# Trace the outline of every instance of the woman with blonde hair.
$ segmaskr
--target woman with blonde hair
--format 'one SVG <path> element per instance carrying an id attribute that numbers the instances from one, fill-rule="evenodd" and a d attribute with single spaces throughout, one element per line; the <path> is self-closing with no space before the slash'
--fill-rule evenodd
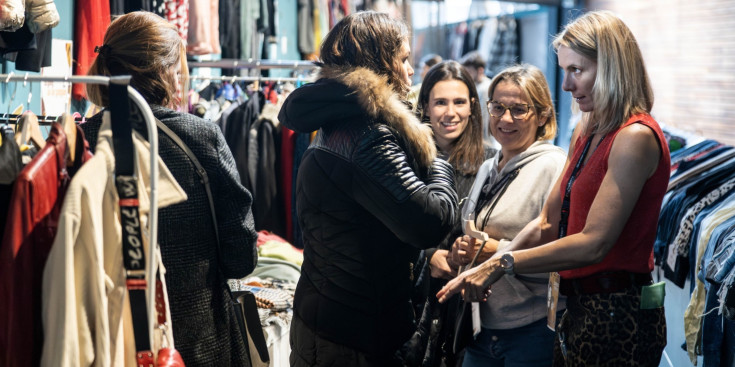
<path id="1" fill-rule="evenodd" d="M 659 212 L 669 179 L 670 160 L 668 147 L 660 127 L 650 115 L 653 96 L 640 49 L 630 29 L 614 14 L 603 10 L 585 14 L 566 26 L 553 42 L 564 77 L 562 87 L 571 94 L 583 115 L 581 124 L 575 129 L 565 170 L 548 197 L 540 215 L 523 229 L 510 244 L 479 266 L 461 275 L 437 294 L 442 299 L 462 290 L 465 299 L 474 301 L 487 299 L 490 286 L 506 275 L 559 271 L 561 278 L 559 289 L 567 298 L 567 309 L 558 326 L 554 353 L 555 365 L 580 366 L 658 366 L 667 339 L 661 285 L 652 285 L 653 249 Z"/>
<path id="2" fill-rule="evenodd" d="M 523 227 L 539 215 L 549 194 L 562 171 L 566 157 L 563 151 L 549 142 L 556 136 L 557 124 L 549 88 L 544 75 L 537 67 L 527 64 L 507 67 L 492 79 L 488 92 L 490 98 L 486 103 L 490 118 L 490 132 L 502 148 L 495 158 L 484 163 L 480 168 L 461 217 L 473 221 L 476 228 L 486 233 L 489 239 L 483 243 L 466 236 L 455 241 L 451 256 L 454 261 L 466 266 L 477 254 L 477 263 L 484 261 L 510 243 Z M 463 366 L 551 366 L 553 352 L 554 333 L 546 327 L 546 298 L 549 273 L 503 276 L 493 287 L 494 295 L 480 305 L 482 331 L 466 349 Z"/>
<path id="3" fill-rule="evenodd" d="M 216 228 L 206 190 L 192 161 L 163 128 L 159 127 L 159 155 L 189 198 L 184 202 L 159 210 L 159 239 L 166 278 L 175 344 L 187 366 L 249 366 L 248 352 L 233 311 L 232 301 L 226 279 L 243 277 L 252 272 L 257 260 L 255 245 L 257 237 L 251 212 L 252 196 L 240 183 L 234 160 L 221 132 L 216 125 L 192 115 L 176 111 L 182 100 L 181 92 L 187 76 L 186 56 L 184 44 L 175 27 L 160 17 L 150 12 L 132 12 L 116 18 L 110 25 L 104 37 L 104 43 L 96 48 L 98 55 L 88 74 L 107 76 L 128 75 L 132 77 L 130 84 L 144 96 L 156 118 L 186 144 L 200 163 L 210 180 L 214 210 L 217 216 Z M 98 113 L 81 125 L 93 151 L 102 125 L 102 113 Z M 110 104 L 106 85 L 87 85 L 89 99 L 97 105 L 108 108 Z M 145 127 L 134 127 L 140 132 Z"/>

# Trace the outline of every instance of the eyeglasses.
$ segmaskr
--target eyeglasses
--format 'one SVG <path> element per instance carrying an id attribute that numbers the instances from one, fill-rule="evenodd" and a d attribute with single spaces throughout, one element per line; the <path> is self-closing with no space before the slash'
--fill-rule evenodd
<path id="1" fill-rule="evenodd" d="M 487 101 L 487 107 L 488 111 L 491 116 L 496 118 L 500 118 L 504 115 L 506 110 L 510 110 L 511 117 L 515 119 L 521 120 L 526 118 L 530 110 L 530 105 L 526 104 L 514 104 L 510 106 L 507 106 L 502 103 L 495 101 Z"/>

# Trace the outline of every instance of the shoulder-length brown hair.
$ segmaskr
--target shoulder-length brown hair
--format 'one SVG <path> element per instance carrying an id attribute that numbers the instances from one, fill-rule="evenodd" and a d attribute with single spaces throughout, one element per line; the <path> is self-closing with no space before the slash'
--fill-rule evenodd
<path id="1" fill-rule="evenodd" d="M 521 91 L 539 118 L 546 117 L 546 122 L 537 128 L 536 136 L 536 140 L 551 140 L 556 136 L 557 130 L 557 123 L 554 109 L 548 84 L 544 75 L 540 69 L 533 65 L 525 63 L 508 67 L 496 75 L 489 86 L 488 95 L 491 100 L 497 86 L 503 81 L 507 81 L 512 83 L 519 87 Z"/>
<path id="2" fill-rule="evenodd" d="M 403 43 L 409 39 L 409 31 L 405 22 L 391 18 L 388 14 L 371 11 L 363 11 L 351 14 L 343 19 L 330 30 L 322 44 L 320 51 L 320 60 L 317 64 L 321 66 L 335 66 L 364 67 L 380 75 L 386 76 L 393 89 L 404 99 L 410 87 L 403 79 L 399 72 L 403 61 L 398 57 Z"/>
<path id="3" fill-rule="evenodd" d="M 132 75 L 130 85 L 140 93 L 148 103 L 172 107 L 177 101 L 176 92 L 177 88 L 175 75 L 170 71 L 177 63 L 181 63 L 181 81 L 180 90 L 185 91 L 188 77 L 188 70 L 184 43 L 175 26 L 154 13 L 137 11 L 120 16 L 112 21 L 105 34 L 103 43 L 98 50 L 98 55 L 88 71 L 88 75 L 112 76 L 119 75 Z M 88 84 L 86 89 L 89 100 L 96 105 L 105 107 L 109 106 L 108 89 L 105 85 Z"/>
<path id="4" fill-rule="evenodd" d="M 650 113 L 654 100 L 653 92 L 638 43 L 630 30 L 620 18 L 608 11 L 596 11 L 587 13 L 565 26 L 564 30 L 556 36 L 552 44 L 556 52 L 562 45 L 597 63 L 596 79 L 593 88 L 593 110 L 585 115 L 582 135 L 598 133 L 604 134 L 616 130 L 631 116 L 640 113 Z"/>
<path id="5" fill-rule="evenodd" d="M 424 77 L 419 94 L 417 105 L 417 109 L 422 122 L 427 122 L 428 117 L 425 112 L 428 107 L 431 91 L 438 82 L 448 80 L 456 80 L 465 84 L 469 90 L 470 112 L 468 125 L 463 132 L 454 143 L 454 146 L 448 160 L 453 167 L 460 172 L 467 175 L 475 175 L 486 158 L 483 142 L 483 126 L 481 104 L 473 79 L 464 67 L 456 61 L 444 61 L 433 66 Z"/>

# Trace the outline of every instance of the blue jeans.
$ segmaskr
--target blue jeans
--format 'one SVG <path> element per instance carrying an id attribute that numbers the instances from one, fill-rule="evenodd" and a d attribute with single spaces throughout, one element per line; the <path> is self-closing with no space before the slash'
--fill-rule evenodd
<path id="1" fill-rule="evenodd" d="M 491 367 L 495 366 L 512 367 L 551 366 L 553 362 L 554 332 L 546 326 L 547 318 L 542 319 L 528 325 L 513 329 L 501 330 L 483 328 L 477 338 L 466 350 L 462 367 Z M 556 319 L 559 320 L 563 312 L 559 312 Z"/>

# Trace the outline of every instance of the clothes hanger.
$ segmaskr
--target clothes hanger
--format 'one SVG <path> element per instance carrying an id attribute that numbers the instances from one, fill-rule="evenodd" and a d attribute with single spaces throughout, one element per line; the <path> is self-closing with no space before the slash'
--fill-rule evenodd
<path id="1" fill-rule="evenodd" d="M 79 112 L 74 112 L 73 114 L 72 112 L 72 117 L 76 123 L 77 120 L 81 121 L 78 123 L 80 124 L 84 124 L 86 121 L 86 116 L 84 116 Z"/>
<path id="2" fill-rule="evenodd" d="M 85 112 L 83 116 L 84 119 L 89 118 L 95 115 L 101 111 L 101 110 L 98 106 L 91 103 L 89 103 L 89 105 Z"/>
<path id="3" fill-rule="evenodd" d="M 260 66 L 260 61 L 259 59 L 256 63 L 256 71 L 258 78 L 257 80 L 253 81 L 253 89 L 256 93 L 259 90 L 261 83 L 262 74 Z"/>
<path id="4" fill-rule="evenodd" d="M 4 121 L 4 127 L 8 125 L 10 118 L 10 106 L 15 97 L 15 93 L 17 90 L 17 83 L 15 83 L 15 87 L 8 102 L 8 107 L 3 119 Z M 5 81 L 5 84 L 8 85 L 12 76 L 15 72 L 11 71 Z M 10 91 L 9 87 L 5 89 L 5 91 Z"/>
<path id="5" fill-rule="evenodd" d="M 66 162 L 68 168 L 74 165 L 76 154 L 76 149 L 77 127 L 74 116 L 70 112 L 70 105 L 66 103 L 64 112 L 57 121 L 60 122 L 62 129 L 66 136 L 67 148 Z M 69 90 L 71 90 L 71 83 L 68 83 Z"/>
<path id="6" fill-rule="evenodd" d="M 27 139 L 29 132 L 26 128 L 31 125 L 24 125 L 24 115 L 20 116 L 15 123 L 15 134 L 14 138 L 19 147 L 24 143 L 28 141 Z M 11 113 L 10 108 L 15 98 L 17 90 L 18 84 L 17 82 L 13 82 L 13 90 L 7 104 L 7 111 L 6 109 L 5 117 L 9 120 Z M 5 81 L 7 85 L 10 81 L 10 79 L 15 74 L 11 71 Z M 37 117 L 34 114 L 32 119 L 35 118 L 35 122 L 36 126 L 39 126 Z M 40 134 L 40 128 L 38 128 L 39 136 Z M 42 144 L 46 144 L 44 140 Z"/>
<path id="7" fill-rule="evenodd" d="M 38 118 L 32 111 L 26 111 L 19 119 L 17 123 L 20 127 L 20 133 L 16 132 L 15 139 L 19 146 L 28 143 L 29 141 L 35 145 L 38 149 L 42 149 L 46 143 L 41 132 Z"/>
<path id="8" fill-rule="evenodd" d="M 67 112 L 64 112 L 57 121 L 61 124 L 62 129 L 66 135 L 67 149 L 68 153 L 66 158 L 67 168 L 73 165 L 75 160 L 76 152 L 76 148 L 77 128 L 75 120 L 73 116 Z"/>
<path id="9" fill-rule="evenodd" d="M 34 113 L 29 110 L 22 114 L 16 123 L 16 132 L 15 139 L 17 144 L 21 146 L 30 142 L 35 145 L 38 149 L 42 149 L 46 143 L 41 132 L 38 118 Z M 17 89 L 17 81 L 15 87 L 8 103 L 8 110 L 15 97 Z M 31 94 L 29 91 L 29 100 L 28 104 L 30 105 Z M 9 81 L 12 71 L 6 81 Z M 22 105 L 18 108 L 16 108 L 16 112 L 19 108 L 22 110 Z M 27 83 L 24 80 L 24 85 Z M 28 74 L 26 74 L 27 79 Z"/>

